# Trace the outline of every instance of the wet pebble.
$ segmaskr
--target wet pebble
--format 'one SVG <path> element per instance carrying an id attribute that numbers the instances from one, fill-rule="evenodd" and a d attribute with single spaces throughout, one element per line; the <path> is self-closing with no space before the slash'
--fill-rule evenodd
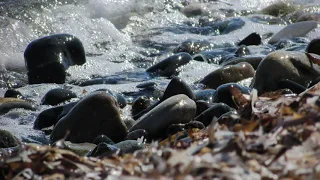
<path id="1" fill-rule="evenodd" d="M 264 58 L 257 69 L 256 74 L 251 84 L 251 87 L 257 89 L 259 94 L 261 94 L 265 92 L 278 90 L 279 88 L 278 84 L 280 80 L 284 80 L 287 79 L 297 83 L 305 87 L 307 87 L 309 84 L 320 76 L 320 67 L 317 65 L 312 63 L 312 59 L 310 59 L 306 54 L 301 52 L 283 51 L 274 51 Z"/>
<path id="2" fill-rule="evenodd" d="M 1 130 L 0 128 L 0 148 L 7 148 L 14 147 L 20 144 L 19 140 L 13 135 L 9 131 L 5 130 Z"/>
<path id="3" fill-rule="evenodd" d="M 236 45 L 240 46 L 243 45 L 247 46 L 254 45 L 260 45 L 262 43 L 262 39 L 260 35 L 261 34 L 259 34 L 255 32 L 250 34 L 242 40 Z"/>
<path id="4" fill-rule="evenodd" d="M 42 105 L 51 105 L 53 106 L 64 102 L 77 97 L 77 95 L 73 92 L 71 90 L 59 88 L 54 88 L 56 89 L 52 89 L 47 92 L 42 99 L 41 102 Z"/>
<path id="5" fill-rule="evenodd" d="M 195 99 L 195 96 L 193 92 L 187 83 L 180 78 L 178 77 L 173 77 L 167 86 L 166 89 L 161 98 L 159 101 L 153 104 L 147 108 L 143 110 L 139 113 L 132 117 L 135 119 L 137 119 L 150 110 L 165 100 L 171 97 L 179 94 L 183 94 L 187 96 L 193 100 Z"/>
<path id="6" fill-rule="evenodd" d="M 93 143 L 94 144 L 98 145 L 98 144 L 102 143 L 111 144 L 109 145 L 114 145 L 115 143 L 107 136 L 102 134 L 102 135 L 97 136 L 94 140 Z"/>
<path id="7" fill-rule="evenodd" d="M 139 84 L 135 87 L 143 89 L 154 89 L 155 87 L 156 85 L 157 87 L 157 83 L 155 82 L 146 82 L 144 83 Z"/>
<path id="8" fill-rule="evenodd" d="M 274 16 L 283 16 L 295 11 L 297 8 L 296 6 L 291 3 L 283 2 L 284 1 L 280 1 L 278 2 L 277 2 L 268 6 L 261 10 L 262 13 Z"/>
<path id="9" fill-rule="evenodd" d="M 58 106 L 51 108 L 45 110 L 40 113 L 35 120 L 33 128 L 39 130 L 50 127 L 50 126 L 54 125 L 58 122 L 60 118 L 64 116 L 75 106 L 77 102 L 72 102 L 65 105 L 59 106 Z"/>
<path id="10" fill-rule="evenodd" d="M 69 133 L 66 139 L 72 142 L 78 143 L 85 142 L 93 142 L 96 137 L 101 134 L 104 134 L 110 138 L 115 142 L 118 142 L 122 140 L 126 137 L 127 131 L 125 124 L 122 122 L 117 104 L 113 97 L 104 92 L 95 92 L 85 97 L 77 103 L 67 115 L 61 118 L 55 126 L 50 137 L 51 142 L 54 142 L 64 137 L 69 130 Z"/>
<path id="11" fill-rule="evenodd" d="M 33 41 L 28 45 L 24 53 L 24 57 L 25 61 L 28 71 L 28 78 L 29 84 L 50 83 L 64 83 L 66 76 L 66 70 L 69 66 L 76 65 L 83 65 L 86 61 L 84 48 L 81 41 L 73 35 L 65 34 L 57 34 L 55 35 L 47 36 Z"/>
<path id="12" fill-rule="evenodd" d="M 216 91 L 217 90 L 211 89 L 206 89 L 204 90 L 200 90 L 195 92 L 196 100 L 199 101 L 199 100 L 204 101 L 210 104 L 211 104 L 215 95 Z"/>
<path id="13" fill-rule="evenodd" d="M 194 4 L 190 4 L 182 8 L 181 8 L 180 12 L 181 12 L 186 16 L 188 17 L 208 15 L 209 13 L 209 11 L 205 8 L 204 4 L 196 3 L 192 3 Z"/>
<path id="14" fill-rule="evenodd" d="M 148 139 L 148 132 L 146 130 L 142 129 L 139 129 L 132 131 L 127 134 L 126 140 L 137 140 L 139 138 L 143 137 L 144 139 Z"/>
<path id="15" fill-rule="evenodd" d="M 226 113 L 231 111 L 232 109 L 227 105 L 223 103 L 216 103 L 218 104 L 214 104 L 209 108 L 196 117 L 195 118 L 194 120 L 197 121 L 201 122 L 206 126 L 208 126 L 211 122 L 214 119 L 212 118 L 217 118 L 217 119 L 222 115 Z"/>
<path id="16" fill-rule="evenodd" d="M 133 116 L 146 109 L 150 104 L 150 99 L 148 97 L 144 96 L 142 96 L 138 97 L 138 98 L 134 100 L 133 105 L 132 103 L 131 113 Z"/>
<path id="17" fill-rule="evenodd" d="M 248 47 L 244 45 L 242 45 L 236 50 L 235 54 L 237 57 L 241 57 L 244 56 L 252 54 L 251 53 Z"/>
<path id="18" fill-rule="evenodd" d="M 144 115 L 138 119 L 136 124 L 129 130 L 130 132 L 139 129 L 145 129 L 148 133 L 149 137 L 153 138 L 154 137 L 158 137 L 162 135 L 162 132 L 166 130 L 171 124 L 186 123 L 192 120 L 195 115 L 196 111 L 196 105 L 194 101 L 185 95 L 180 94 L 171 97 L 165 100 L 159 104 L 154 108 Z"/>
<path id="19" fill-rule="evenodd" d="M 246 94 L 250 94 L 250 90 L 248 87 L 242 86 L 238 84 L 234 83 L 226 83 L 228 84 L 224 84 L 218 87 L 215 94 L 213 98 L 213 102 L 218 103 L 222 102 L 223 103 L 227 104 L 229 107 L 233 108 L 237 108 L 232 98 L 232 94 L 231 92 L 232 88 L 236 88 L 236 89 L 240 90 L 241 93 Z"/>
<path id="20" fill-rule="evenodd" d="M 318 12 L 314 12 L 312 13 L 305 13 L 298 17 L 297 22 L 306 21 L 316 21 L 320 22 L 320 13 Z"/>
<path id="21" fill-rule="evenodd" d="M 238 64 L 244 62 L 248 63 L 255 69 L 257 69 L 258 66 L 264 57 L 265 56 L 249 56 L 247 57 L 236 57 L 232 58 L 227 61 L 221 62 L 220 66 L 226 66 Z"/>
<path id="22" fill-rule="evenodd" d="M 320 38 L 316 38 L 316 39 L 311 40 L 306 49 L 306 52 L 310 53 L 314 53 L 315 54 L 320 55 Z"/>
<path id="23" fill-rule="evenodd" d="M 248 63 L 244 62 L 234 65 L 224 66 L 212 72 L 203 78 L 200 82 L 201 83 L 205 85 L 209 88 L 215 89 L 221 85 L 224 84 L 233 82 L 237 82 L 244 79 L 251 77 L 253 77 L 255 72 L 254 68 Z"/>
<path id="24" fill-rule="evenodd" d="M 182 66 L 188 64 L 192 59 L 191 55 L 187 53 L 183 52 L 176 54 L 169 57 L 155 64 L 147 69 L 146 72 L 151 73 L 157 75 L 169 77 L 176 75 L 180 72 Z"/>
<path id="25" fill-rule="evenodd" d="M 185 52 L 190 54 L 191 55 L 197 54 L 197 53 L 211 49 L 213 46 L 209 41 L 205 40 L 193 40 L 189 39 L 185 41 L 184 41 L 177 46 L 173 51 L 174 53 Z"/>
<path id="26" fill-rule="evenodd" d="M 21 94 L 22 93 L 14 89 L 9 89 L 5 92 L 4 97 L 7 98 L 12 98 L 25 99 L 25 97 Z"/>

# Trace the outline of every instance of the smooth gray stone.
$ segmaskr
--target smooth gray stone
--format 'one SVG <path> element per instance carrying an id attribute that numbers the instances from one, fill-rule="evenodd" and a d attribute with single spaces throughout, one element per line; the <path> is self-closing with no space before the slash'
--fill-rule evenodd
<path id="1" fill-rule="evenodd" d="M 319 65 L 313 63 L 311 59 L 304 53 L 300 52 L 286 51 L 276 51 L 271 53 L 264 58 L 256 70 L 256 74 L 250 86 L 251 87 L 257 89 L 259 94 L 270 91 L 274 91 L 279 89 L 278 83 L 281 80 L 287 79 L 297 83 L 305 87 L 306 87 L 313 81 L 317 79 L 320 75 L 320 69 Z"/>
<path id="2" fill-rule="evenodd" d="M 127 130 L 125 124 L 122 122 L 116 100 L 111 96 L 104 92 L 95 92 L 81 99 L 70 111 L 67 115 L 60 119 L 54 128 L 50 137 L 51 142 L 54 142 L 64 137 L 68 131 L 70 132 L 67 137 L 66 140 L 76 143 L 87 142 L 93 142 L 95 138 L 99 135 L 103 134 L 111 138 L 115 142 L 123 141 L 127 134 Z"/>
<path id="3" fill-rule="evenodd" d="M 284 39 L 291 39 L 291 38 L 304 36 L 309 32 L 314 29 L 318 26 L 318 22 L 316 21 L 301 21 L 303 22 L 298 22 L 287 26 L 278 32 L 279 33 L 274 34 L 268 42 L 270 44 L 274 44 L 278 42 L 279 40 Z"/>
<path id="4" fill-rule="evenodd" d="M 196 113 L 196 103 L 191 99 L 185 95 L 181 94 L 180 95 L 176 95 L 169 98 L 165 100 L 147 113 L 138 119 L 136 124 L 129 130 L 130 132 L 139 129 L 145 129 L 148 133 L 150 137 L 155 137 L 163 135 L 167 127 L 168 127 L 172 124 L 177 124 L 181 123 L 184 124 L 190 122 L 194 117 Z"/>

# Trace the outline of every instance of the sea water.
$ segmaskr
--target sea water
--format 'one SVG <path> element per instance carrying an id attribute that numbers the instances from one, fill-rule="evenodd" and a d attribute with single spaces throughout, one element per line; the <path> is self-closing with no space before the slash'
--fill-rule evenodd
<path id="1" fill-rule="evenodd" d="M 274 33 L 285 27 L 287 23 L 277 25 L 255 22 L 250 19 L 250 15 L 246 16 L 244 12 L 248 12 L 252 14 L 259 14 L 260 9 L 279 1 L 277 0 L 46 0 L 0 0 L 0 97 L 2 97 L 7 89 L 14 87 L 37 105 L 38 111 L 31 111 L 20 109 L 15 109 L 5 114 L 0 116 L 0 129 L 8 130 L 25 142 L 47 143 L 47 136 L 41 131 L 32 129 L 34 121 L 40 112 L 52 106 L 39 105 L 44 94 L 52 88 L 60 87 L 69 89 L 77 93 L 79 98 L 97 89 L 105 88 L 122 93 L 140 91 L 136 87 L 139 83 L 152 81 L 157 83 L 159 91 L 163 91 L 170 80 L 163 77 L 153 77 L 145 73 L 145 69 L 165 58 L 172 55 L 172 50 L 180 43 L 188 39 L 199 40 L 206 40 L 212 43 L 215 48 L 233 46 L 242 39 L 253 32 L 261 34 Z M 67 77 L 67 81 L 64 85 L 52 84 L 46 84 L 28 85 L 25 65 L 23 55 L 25 49 L 30 42 L 38 38 L 58 33 L 67 33 L 78 37 L 83 43 L 86 53 L 87 62 L 81 66 L 72 66 L 66 71 L 71 75 Z M 191 30 L 198 26 L 199 16 L 187 17 L 180 11 L 185 4 L 195 4 L 203 7 L 209 14 L 218 16 L 222 19 L 240 18 L 246 23 L 242 28 L 226 34 L 213 33 L 209 34 L 195 33 Z M 193 61 L 182 68 L 179 76 L 184 80 L 195 90 L 197 89 L 192 84 L 220 66 L 203 62 Z M 114 79 L 117 83 L 96 85 L 80 87 L 69 83 L 82 79 L 90 79 L 94 77 L 109 77 Z M 250 51 L 257 55 L 264 55 L 273 49 L 267 45 L 268 39 L 263 39 L 264 49 L 251 47 Z M 317 6 L 320 2 L 316 0 L 296 0 L 291 2 L 304 6 Z M 308 34 L 306 38 L 311 39 L 319 36 L 319 28 Z M 129 115 L 130 105 L 123 110 L 123 116 Z M 127 97 L 129 102 L 133 97 Z"/>

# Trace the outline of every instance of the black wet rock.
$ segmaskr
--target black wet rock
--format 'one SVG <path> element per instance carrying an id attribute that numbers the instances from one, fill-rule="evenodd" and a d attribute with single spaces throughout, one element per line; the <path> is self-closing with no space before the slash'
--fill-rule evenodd
<path id="1" fill-rule="evenodd" d="M 228 106 L 233 108 L 237 108 L 233 100 L 231 90 L 232 92 L 232 88 L 236 88 L 236 89 L 240 90 L 241 93 L 246 94 L 250 94 L 250 89 L 244 86 L 238 85 L 240 84 L 232 83 L 226 83 L 228 84 L 224 84 L 218 87 L 215 94 L 213 98 L 213 102 L 218 103 L 222 102 L 223 103 L 227 104 Z"/>
<path id="2" fill-rule="evenodd" d="M 234 56 L 234 52 L 236 51 L 236 48 L 232 47 L 227 47 L 229 48 L 221 48 L 213 49 L 209 51 L 203 51 L 198 53 L 193 56 L 193 60 L 210 63 L 219 64 L 221 60 L 222 57 L 231 55 Z"/>
<path id="3" fill-rule="evenodd" d="M 5 92 L 4 97 L 7 98 L 12 98 L 25 99 L 25 97 L 21 94 L 22 93 L 14 89 L 9 89 Z"/>
<path id="4" fill-rule="evenodd" d="M 37 110 L 36 106 L 29 102 L 23 101 L 7 101 L 9 102 L 0 103 L 0 115 L 1 115 L 5 114 L 14 109 L 22 109 L 34 111 Z"/>
<path id="5" fill-rule="evenodd" d="M 260 35 L 261 34 L 256 33 L 255 31 L 254 33 L 252 33 L 246 37 L 237 44 L 239 46 L 243 45 L 247 46 L 254 45 L 260 45 L 262 43 L 262 39 Z"/>
<path id="6" fill-rule="evenodd" d="M 147 112 L 149 111 L 160 103 L 167 99 L 171 97 L 179 94 L 183 94 L 187 96 L 191 99 L 194 100 L 195 98 L 195 96 L 193 92 L 187 83 L 180 78 L 178 77 L 173 77 L 167 86 L 165 91 L 163 94 L 163 95 L 159 101 L 153 104 L 147 108 L 143 110 L 139 113 L 133 116 L 134 119 L 137 119 Z"/>
<path id="7" fill-rule="evenodd" d="M 312 42 L 311 40 L 306 49 L 306 52 L 310 53 L 314 53 L 315 54 L 320 55 L 320 38 L 315 38 L 317 39 L 313 39 Z"/>
<path id="8" fill-rule="evenodd" d="M 143 137 L 144 139 L 148 139 L 148 132 L 146 130 L 142 129 L 139 129 L 135 130 L 131 132 L 128 133 L 126 139 L 127 140 L 137 140 L 139 138 Z"/>
<path id="9" fill-rule="evenodd" d="M 176 124 L 180 123 L 184 124 L 189 122 L 194 118 L 196 111 L 196 106 L 195 102 L 184 94 L 181 94 L 170 97 L 159 104 L 147 113 L 142 116 L 138 119 L 136 124 L 129 130 L 130 132 L 139 129 L 145 129 L 148 133 L 149 137 L 153 138 L 161 136 L 166 129 L 172 124 Z"/>
<path id="10" fill-rule="evenodd" d="M 169 77 L 176 75 L 180 72 L 182 66 L 183 66 L 189 63 L 192 59 L 191 55 L 187 53 L 183 52 L 176 54 L 169 57 L 155 64 L 147 69 L 146 72 L 151 73 L 157 75 Z"/>
<path id="11" fill-rule="evenodd" d="M 309 84 L 320 76 L 320 67 L 316 64 L 314 64 L 310 58 L 304 53 L 300 52 L 284 51 L 276 51 L 271 53 L 262 60 L 256 71 L 256 74 L 250 86 L 251 87 L 257 89 L 258 93 L 262 94 L 266 92 L 278 90 L 279 88 L 278 84 L 280 80 L 283 80 L 287 79 L 297 83 L 307 88 Z"/>
<path id="12" fill-rule="evenodd" d="M 131 113 L 133 116 L 146 109 L 150 104 L 150 99 L 148 97 L 144 96 L 139 96 L 141 97 L 136 98 L 133 103 L 132 105 L 131 112 Z"/>
<path id="13" fill-rule="evenodd" d="M 13 135 L 9 131 L 5 130 L 1 130 L 0 128 L 0 148 L 7 148 L 14 147 L 20 144 L 19 140 Z"/>
<path id="14" fill-rule="evenodd" d="M 262 56 L 250 56 L 246 57 L 235 57 L 228 60 L 229 61 L 221 62 L 221 64 L 219 65 L 224 66 L 233 65 L 238 64 L 242 62 L 246 62 L 250 64 L 254 69 L 257 69 L 258 66 L 264 57 Z"/>
<path id="15" fill-rule="evenodd" d="M 34 123 L 34 124 L 33 128 L 37 130 L 41 130 L 41 129 L 49 127 L 57 123 L 59 119 L 58 118 L 62 112 L 63 110 L 63 106 L 58 106 L 56 107 L 47 109 L 41 112 L 37 117 Z"/>
<path id="16" fill-rule="evenodd" d="M 234 65 L 224 66 L 210 73 L 201 80 L 200 79 L 200 83 L 204 84 L 207 88 L 215 89 L 221 85 L 224 84 L 233 82 L 237 82 L 244 79 L 254 76 L 255 72 L 254 68 L 248 63 L 244 62 Z"/>
<path id="17" fill-rule="evenodd" d="M 73 92 L 73 91 L 66 89 L 58 88 L 54 88 L 56 89 L 52 89 L 47 92 L 42 99 L 41 102 L 42 105 L 51 105 L 53 106 L 64 102 L 77 97 L 76 93 Z"/>
<path id="18" fill-rule="evenodd" d="M 114 145 L 115 143 L 107 136 L 102 134 L 102 135 L 97 136 L 94 140 L 93 143 L 94 144 L 98 145 L 98 144 L 102 143 L 111 144 L 109 145 Z"/>
<path id="19" fill-rule="evenodd" d="M 58 106 L 44 110 L 38 115 L 34 123 L 34 124 L 33 128 L 39 130 L 50 127 L 50 126 L 54 125 L 58 122 L 60 118 L 64 116 L 75 106 L 77 102 L 72 102 L 65 105 L 59 106 Z"/>
<path id="20" fill-rule="evenodd" d="M 144 145 L 135 140 L 127 140 L 120 142 L 114 145 L 116 147 L 120 149 L 120 154 L 134 153 L 135 151 L 140 150 L 144 148 Z"/>
<path id="21" fill-rule="evenodd" d="M 157 87 L 157 83 L 155 82 L 147 82 L 139 84 L 135 87 L 143 89 L 152 89 L 152 91 L 155 87 L 156 85 Z"/>
<path id="22" fill-rule="evenodd" d="M 205 40 L 194 40 L 188 39 L 179 44 L 173 51 L 174 53 L 185 52 L 190 54 L 191 55 L 197 54 L 197 53 L 211 49 L 213 46 L 209 41 Z"/>
<path id="23" fill-rule="evenodd" d="M 66 70 L 69 66 L 76 65 L 83 65 L 86 61 L 84 47 L 79 39 L 72 35 L 66 34 L 57 34 L 55 35 L 47 36 L 33 41 L 28 45 L 24 53 L 24 57 L 26 65 L 28 72 L 28 78 L 29 84 L 50 83 L 58 83 L 60 84 L 65 82 L 66 74 Z"/>
<path id="24" fill-rule="evenodd" d="M 216 91 L 217 90 L 211 89 L 206 89 L 204 90 L 200 90 L 195 92 L 196 99 L 197 101 L 201 100 L 206 102 L 210 104 L 211 104 L 215 95 Z"/>
<path id="25" fill-rule="evenodd" d="M 174 96 L 174 95 L 183 94 L 187 96 L 191 99 L 194 100 L 195 98 L 195 96 L 192 90 L 189 86 L 185 81 L 178 77 L 175 77 L 171 79 L 171 80 L 166 88 L 166 89 L 161 99 L 161 101 L 163 101 L 168 98 Z"/>
<path id="26" fill-rule="evenodd" d="M 116 100 L 111 96 L 104 92 L 95 92 L 81 99 L 70 111 L 67 115 L 61 118 L 55 126 L 50 137 L 51 143 L 63 138 L 69 131 L 69 133 L 66 140 L 76 143 L 87 142 L 93 142 L 95 138 L 99 135 L 103 134 L 111 138 L 115 142 L 123 141 L 127 134 L 127 130 L 125 124 L 122 122 Z"/>
<path id="27" fill-rule="evenodd" d="M 209 126 L 213 119 L 213 118 L 217 118 L 217 119 L 222 115 L 228 112 L 232 111 L 232 108 L 231 108 L 227 105 L 223 103 L 218 103 L 213 105 L 208 109 L 206 110 L 196 117 L 193 119 L 196 121 L 202 122 L 205 126 Z"/>
<path id="28" fill-rule="evenodd" d="M 196 101 L 197 110 L 196 111 L 196 116 L 197 116 L 199 115 L 210 107 L 210 105 L 207 101 L 201 100 L 197 100 L 199 101 Z"/>
<path id="29" fill-rule="evenodd" d="M 239 47 L 238 48 L 235 53 L 236 56 L 238 57 L 247 56 L 245 55 L 250 55 L 251 53 L 248 47 L 244 45 L 242 45 Z"/>

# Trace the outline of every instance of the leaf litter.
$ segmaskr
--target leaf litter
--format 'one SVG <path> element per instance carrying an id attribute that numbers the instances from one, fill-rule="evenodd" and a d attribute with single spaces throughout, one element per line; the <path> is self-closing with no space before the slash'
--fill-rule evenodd
<path id="1" fill-rule="evenodd" d="M 231 90 L 233 101 L 237 106 L 237 110 L 231 114 L 227 114 L 218 119 L 214 118 L 209 126 L 204 129 L 187 129 L 171 136 L 164 140 L 144 144 L 146 148 L 125 155 L 114 154 L 103 157 L 90 157 L 80 156 L 69 150 L 51 146 L 43 146 L 32 144 L 22 144 L 10 151 L 0 150 L 0 179 L 111 179 L 222 179 L 320 179 L 320 84 L 317 84 L 299 95 L 293 94 L 283 94 L 281 90 L 259 96 L 255 90 L 248 96 L 235 89 Z"/>

